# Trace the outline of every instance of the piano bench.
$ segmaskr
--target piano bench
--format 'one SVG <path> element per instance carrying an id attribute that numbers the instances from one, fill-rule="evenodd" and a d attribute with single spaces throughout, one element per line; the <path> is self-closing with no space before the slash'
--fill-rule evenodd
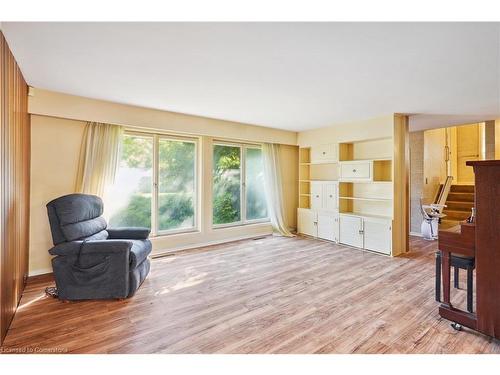
<path id="1" fill-rule="evenodd" d="M 473 271 L 475 268 L 475 257 L 470 257 L 462 256 L 451 254 L 450 261 L 451 267 L 455 268 L 454 269 L 454 287 L 458 289 L 459 287 L 459 269 L 463 269 L 467 271 L 467 309 L 471 314 L 473 311 Z M 435 254 L 436 260 L 436 267 L 435 290 L 435 297 L 436 301 L 441 302 L 441 252 L 437 251 Z"/>

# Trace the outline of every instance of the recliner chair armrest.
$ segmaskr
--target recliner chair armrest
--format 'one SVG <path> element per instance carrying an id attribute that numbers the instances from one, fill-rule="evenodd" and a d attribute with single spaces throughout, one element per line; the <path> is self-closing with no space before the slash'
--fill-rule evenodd
<path id="1" fill-rule="evenodd" d="M 108 228 L 107 230 L 110 239 L 127 239 L 142 240 L 147 239 L 151 231 L 149 228 L 137 227 L 126 227 L 122 228 Z"/>
<path id="2" fill-rule="evenodd" d="M 61 256 L 66 256 L 77 255 L 80 251 L 81 246 L 83 242 L 84 241 L 73 241 L 71 242 L 66 242 L 59 244 L 50 249 L 48 254 Z"/>
<path id="3" fill-rule="evenodd" d="M 75 241 L 63 243 L 56 246 L 48 251 L 52 255 L 66 256 L 77 255 L 81 252 L 87 254 L 97 253 L 104 254 L 119 253 L 125 251 L 130 251 L 132 245 L 132 241 L 120 240 L 97 240 L 93 241 Z"/>
<path id="4" fill-rule="evenodd" d="M 123 240 L 99 240 L 97 241 L 89 241 L 84 243 L 82 249 L 81 254 L 89 255 L 90 254 L 114 254 L 118 253 L 129 252 L 133 244 L 131 241 Z"/>

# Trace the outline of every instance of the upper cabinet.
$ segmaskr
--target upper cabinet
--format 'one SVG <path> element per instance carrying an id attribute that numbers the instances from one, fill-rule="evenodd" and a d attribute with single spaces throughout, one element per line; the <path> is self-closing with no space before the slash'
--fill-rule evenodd
<path id="1" fill-rule="evenodd" d="M 333 181 L 311 181 L 311 208 L 317 210 L 324 210 L 333 211 L 338 209 L 338 183 Z"/>
<path id="2" fill-rule="evenodd" d="M 392 139 L 377 139 L 379 140 L 339 143 L 339 181 L 356 182 L 392 182 Z"/>
<path id="3" fill-rule="evenodd" d="M 311 147 L 311 163 L 313 164 L 330 163 L 334 163 L 338 162 L 338 143 L 329 143 L 327 144 L 323 144 Z"/>
<path id="4" fill-rule="evenodd" d="M 339 181 L 373 181 L 373 161 L 370 160 L 366 161 L 350 161 L 340 162 L 340 170 Z"/>

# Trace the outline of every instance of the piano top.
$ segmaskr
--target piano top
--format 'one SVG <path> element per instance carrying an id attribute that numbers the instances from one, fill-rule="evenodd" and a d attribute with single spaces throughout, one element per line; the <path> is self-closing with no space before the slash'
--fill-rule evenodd
<path id="1" fill-rule="evenodd" d="M 444 231 L 449 232 L 456 233 L 460 234 L 462 230 L 462 226 L 467 227 L 474 227 L 475 229 L 475 223 L 469 223 L 465 221 L 459 224 L 449 228 L 445 229 L 439 229 L 439 232 L 443 232 Z"/>
<path id="2" fill-rule="evenodd" d="M 466 165 L 469 166 L 500 166 L 500 160 L 468 160 L 470 161 L 466 161 Z"/>
<path id="3" fill-rule="evenodd" d="M 464 221 L 458 225 L 444 230 L 439 230 L 438 241 L 438 250 L 444 251 L 460 255 L 475 257 L 475 223 L 468 223 Z"/>

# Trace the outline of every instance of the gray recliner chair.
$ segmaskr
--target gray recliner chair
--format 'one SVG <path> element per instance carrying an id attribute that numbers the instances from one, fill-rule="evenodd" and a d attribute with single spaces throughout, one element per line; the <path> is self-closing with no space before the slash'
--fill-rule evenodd
<path id="1" fill-rule="evenodd" d="M 70 194 L 53 200 L 47 204 L 48 214 L 54 246 L 48 253 L 57 257 L 51 259 L 59 298 L 63 300 L 110 299 L 120 299 L 130 297 L 134 294 L 149 273 L 150 263 L 148 256 L 151 252 L 152 247 L 148 237 L 151 229 L 145 228 L 108 228 L 105 219 L 101 216 L 103 212 L 103 203 L 101 198 L 92 195 L 78 194 Z"/>

